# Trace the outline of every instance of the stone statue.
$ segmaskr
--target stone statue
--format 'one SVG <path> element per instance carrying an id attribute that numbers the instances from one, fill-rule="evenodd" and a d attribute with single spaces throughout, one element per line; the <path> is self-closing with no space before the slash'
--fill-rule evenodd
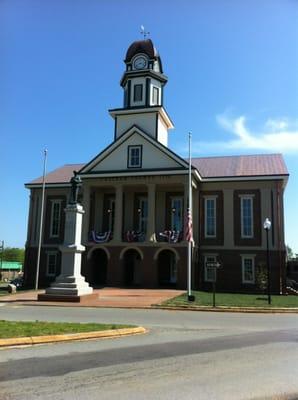
<path id="1" fill-rule="evenodd" d="M 73 171 L 74 175 L 71 179 L 70 181 L 71 185 L 71 189 L 70 196 L 69 204 L 77 204 L 79 188 L 79 186 L 81 183 L 82 182 L 80 176 L 79 176 L 77 171 Z"/>

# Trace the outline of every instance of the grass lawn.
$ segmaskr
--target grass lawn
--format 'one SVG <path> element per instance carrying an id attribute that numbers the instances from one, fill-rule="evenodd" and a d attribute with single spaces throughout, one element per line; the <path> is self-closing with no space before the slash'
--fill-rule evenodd
<path id="1" fill-rule="evenodd" d="M 260 294 L 253 295 L 249 294 L 240 294 L 220 293 L 216 293 L 216 306 L 223 306 L 246 307 L 267 307 L 271 308 L 278 307 L 282 307 L 286 308 L 291 307 L 298 307 L 298 296 L 287 296 L 275 295 L 271 296 L 271 306 L 269 306 L 267 300 L 267 296 Z M 191 293 L 195 295 L 195 302 L 188 302 L 187 298 L 187 294 L 184 294 L 169 300 L 161 304 L 164 306 L 213 306 L 213 292 L 194 291 Z"/>
<path id="2" fill-rule="evenodd" d="M 107 330 L 114 329 L 134 327 L 131 325 L 100 324 L 92 323 L 83 324 L 77 323 L 58 323 L 35 321 L 30 322 L 8 321 L 0 320 L 0 339 L 18 337 L 37 336 L 52 335 L 68 333 L 73 333 L 86 332 Z"/>

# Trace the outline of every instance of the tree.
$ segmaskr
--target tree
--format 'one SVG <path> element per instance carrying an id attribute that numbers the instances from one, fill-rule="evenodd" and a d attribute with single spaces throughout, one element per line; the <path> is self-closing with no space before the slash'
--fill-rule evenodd
<path id="1" fill-rule="evenodd" d="M 19 262 L 23 264 L 24 263 L 24 259 L 25 251 L 23 248 L 19 248 L 6 247 L 3 251 L 3 261 L 14 261 Z"/>
<path id="2" fill-rule="evenodd" d="M 286 245 L 286 249 L 287 259 L 290 259 L 294 258 L 294 254 L 292 250 L 289 245 Z"/>
<path id="3" fill-rule="evenodd" d="M 267 288 L 267 281 L 268 283 L 267 276 L 267 267 L 265 263 L 260 263 L 258 266 L 256 273 L 256 283 L 258 287 L 264 294 Z"/>

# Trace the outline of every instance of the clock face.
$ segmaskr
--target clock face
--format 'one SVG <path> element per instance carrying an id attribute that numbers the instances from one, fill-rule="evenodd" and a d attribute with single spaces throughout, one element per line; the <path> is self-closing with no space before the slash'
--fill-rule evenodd
<path id="1" fill-rule="evenodd" d="M 133 65 L 135 69 L 141 69 L 145 68 L 145 67 L 147 63 L 146 59 L 144 58 L 146 57 L 138 57 L 134 60 Z"/>

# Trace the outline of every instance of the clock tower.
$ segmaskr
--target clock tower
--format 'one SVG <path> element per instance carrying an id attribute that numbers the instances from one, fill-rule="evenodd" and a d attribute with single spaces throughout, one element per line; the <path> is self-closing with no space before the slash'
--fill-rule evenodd
<path id="1" fill-rule="evenodd" d="M 163 93 L 164 87 L 167 82 L 167 78 L 164 74 L 160 57 L 151 40 L 145 39 L 139 41 L 133 42 L 128 49 L 126 54 L 125 61 L 126 69 L 121 79 L 120 84 L 124 92 L 122 108 L 109 110 L 110 114 L 115 119 L 115 140 L 127 131 L 133 126 L 137 126 L 147 134 L 167 147 L 168 141 L 168 130 L 174 127 L 166 111 L 163 106 Z"/>

